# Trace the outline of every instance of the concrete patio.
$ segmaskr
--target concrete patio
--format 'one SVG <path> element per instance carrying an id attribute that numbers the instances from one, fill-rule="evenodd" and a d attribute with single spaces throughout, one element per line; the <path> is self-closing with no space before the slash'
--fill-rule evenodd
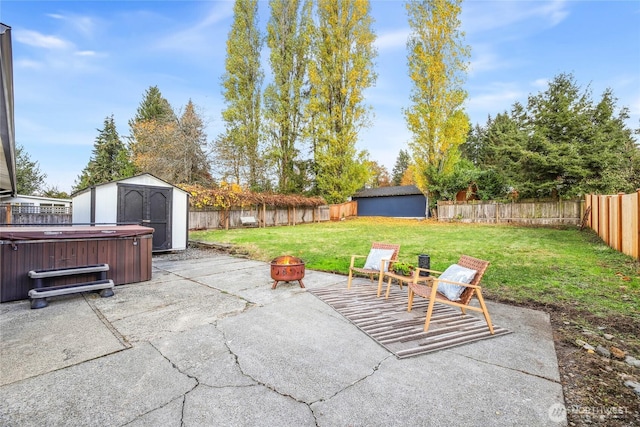
<path id="1" fill-rule="evenodd" d="M 272 291 L 269 264 L 212 252 L 207 257 L 184 260 L 154 256 L 151 281 L 116 287 L 115 296 L 106 299 L 90 294 L 52 298 L 48 307 L 32 311 L 27 301 L 0 304 L 0 425 L 7 426 L 413 426 L 461 426 L 566 425 L 566 416 L 549 318 L 545 313 L 488 302 L 494 322 L 511 330 L 510 334 L 400 361 L 323 302 L 294 283 L 281 283 Z M 345 276 L 306 270 L 305 287 L 347 286 Z M 353 284 L 378 288 L 365 279 L 357 279 Z"/>

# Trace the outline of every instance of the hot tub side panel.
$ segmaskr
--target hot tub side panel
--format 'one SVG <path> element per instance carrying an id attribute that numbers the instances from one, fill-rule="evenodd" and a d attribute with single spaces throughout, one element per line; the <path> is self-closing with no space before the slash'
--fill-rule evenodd
<path id="1" fill-rule="evenodd" d="M 80 239 L 0 241 L 0 303 L 28 298 L 28 291 L 33 287 L 33 282 L 27 273 L 32 270 L 73 267 L 105 263 L 111 267 L 107 275 L 117 285 L 147 281 L 151 279 L 152 255 L 152 234 L 123 238 Z M 92 279 L 82 276 L 68 276 L 49 281 L 51 285 L 80 283 Z"/>

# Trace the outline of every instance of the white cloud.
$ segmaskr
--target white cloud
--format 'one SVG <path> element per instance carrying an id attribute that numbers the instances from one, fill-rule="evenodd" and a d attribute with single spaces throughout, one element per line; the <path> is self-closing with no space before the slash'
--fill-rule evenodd
<path id="1" fill-rule="evenodd" d="M 512 59 L 506 59 L 498 54 L 495 49 L 494 46 L 486 44 L 477 44 L 473 46 L 472 53 L 472 57 L 470 62 L 469 73 L 471 75 L 489 71 L 512 68 L 518 64 Z"/>
<path id="2" fill-rule="evenodd" d="M 61 38 L 54 36 L 42 34 L 36 31 L 26 30 L 16 30 L 16 41 L 30 46 L 48 49 L 68 49 L 74 46 L 71 43 Z"/>
<path id="3" fill-rule="evenodd" d="M 407 28 L 402 29 L 388 32 L 385 32 L 378 36 L 375 42 L 375 45 L 379 51 L 386 50 L 390 50 L 398 48 L 406 49 L 407 40 L 410 34 L 410 30 Z"/>
<path id="4" fill-rule="evenodd" d="M 75 52 L 75 55 L 80 56 L 95 56 L 97 55 L 95 51 L 85 50 L 87 51 L 79 51 Z"/>
<path id="5" fill-rule="evenodd" d="M 534 80 L 531 84 L 534 88 L 541 89 L 545 89 L 547 88 L 549 83 L 549 79 L 547 78 L 541 78 Z"/>
<path id="6" fill-rule="evenodd" d="M 569 14 L 566 0 L 553 0 L 551 1 L 536 1 L 526 2 L 516 1 L 480 2 L 468 1 L 463 5 L 462 18 L 463 26 L 468 33 L 473 33 L 501 29 L 518 24 L 518 29 L 522 30 L 522 23 L 541 25 L 545 28 L 555 26 L 564 20 Z"/>
<path id="7" fill-rule="evenodd" d="M 92 36 L 95 28 L 97 24 L 94 18 L 86 16 L 76 15 L 48 14 L 49 17 L 58 20 L 63 21 L 69 24 L 77 31 L 87 37 Z"/>
<path id="8" fill-rule="evenodd" d="M 540 16 L 549 20 L 549 22 L 552 26 L 556 26 L 566 18 L 570 14 L 566 8 L 566 0 L 557 0 L 545 5 L 543 5 L 540 9 L 534 10 L 535 15 Z"/>
<path id="9" fill-rule="evenodd" d="M 211 29 L 216 27 L 221 22 L 233 16 L 233 2 L 216 2 L 214 7 L 199 22 L 193 23 L 185 23 L 185 29 L 172 31 L 166 31 L 167 35 L 158 39 L 155 43 L 155 48 L 163 50 L 177 50 L 183 52 L 187 51 L 192 52 L 210 52 L 213 43 L 212 38 L 216 35 L 212 33 Z M 225 39 L 226 41 L 226 27 L 225 30 Z"/>
<path id="10" fill-rule="evenodd" d="M 480 88 L 471 89 L 466 105 L 467 112 L 472 123 L 484 123 L 489 115 L 494 116 L 505 111 L 509 111 L 515 102 L 524 102 L 527 97 L 527 91 L 523 88 L 519 87 L 517 83 L 510 83 L 494 82 Z"/>
<path id="11" fill-rule="evenodd" d="M 29 52 L 24 50 L 21 54 L 29 56 L 16 60 L 16 66 L 26 69 L 45 69 L 49 72 L 56 70 L 71 71 L 75 73 L 82 72 L 93 67 L 93 58 L 97 58 L 107 56 L 94 50 L 88 49 L 79 50 L 74 42 L 58 36 L 43 34 L 37 31 L 24 29 L 20 29 L 16 31 L 16 41 L 21 44 L 37 48 L 39 49 Z M 13 51 L 17 52 L 20 50 L 16 49 Z"/>

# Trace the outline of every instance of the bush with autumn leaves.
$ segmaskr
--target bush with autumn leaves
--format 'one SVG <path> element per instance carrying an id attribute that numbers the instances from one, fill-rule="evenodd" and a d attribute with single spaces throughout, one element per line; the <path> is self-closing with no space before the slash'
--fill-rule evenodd
<path id="1" fill-rule="evenodd" d="M 245 207 L 259 205 L 264 205 L 272 207 L 315 207 L 326 205 L 326 201 L 321 197 L 308 197 L 297 195 L 288 195 L 269 193 L 258 193 L 252 192 L 244 188 L 237 184 L 232 184 L 224 182 L 215 187 L 206 187 L 187 184 L 178 186 L 190 194 L 190 206 L 197 209 L 218 209 L 225 210 L 236 207 Z"/>

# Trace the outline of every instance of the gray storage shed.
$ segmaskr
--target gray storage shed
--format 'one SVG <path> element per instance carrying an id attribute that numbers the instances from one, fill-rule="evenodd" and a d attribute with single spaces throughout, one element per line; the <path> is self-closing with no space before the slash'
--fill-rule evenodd
<path id="1" fill-rule="evenodd" d="M 358 202 L 358 216 L 374 216 L 393 217 L 416 218 L 424 218 L 428 216 L 428 205 L 426 196 L 414 185 L 407 186 L 397 186 L 366 189 L 359 191 L 351 199 Z"/>
<path id="2" fill-rule="evenodd" d="M 181 189 L 150 174 L 142 174 L 137 176 L 90 187 L 72 195 L 72 220 L 74 224 L 110 225 L 115 224 L 137 224 L 154 228 L 152 250 L 153 252 L 185 250 L 188 244 L 188 193 Z"/>

